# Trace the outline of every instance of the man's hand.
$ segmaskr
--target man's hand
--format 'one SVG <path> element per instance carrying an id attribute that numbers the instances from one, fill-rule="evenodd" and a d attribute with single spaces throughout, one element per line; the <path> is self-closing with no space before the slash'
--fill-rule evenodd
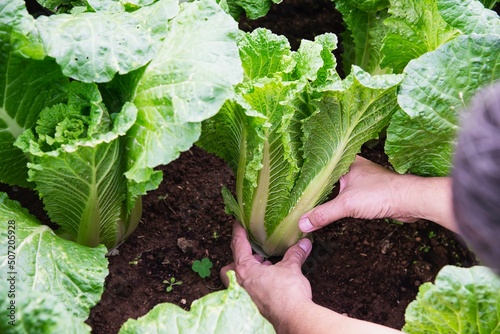
<path id="1" fill-rule="evenodd" d="M 447 177 L 424 177 L 408 174 L 399 174 L 361 157 L 357 156 L 348 173 L 340 178 L 340 190 L 338 196 L 332 200 L 316 207 L 301 217 L 298 224 L 301 231 L 308 232 L 316 230 L 342 218 L 349 217 L 365 219 L 391 218 L 404 222 L 414 222 L 420 218 L 429 220 L 451 230 L 456 231 L 452 210 L 451 195 L 451 179 Z"/>
<path id="2" fill-rule="evenodd" d="M 247 238 L 247 233 L 240 223 L 235 223 L 233 230 L 232 244 L 231 245 L 234 258 L 234 263 L 221 268 L 221 278 L 224 284 L 228 285 L 227 270 L 234 270 L 239 283 L 250 295 L 262 314 L 272 323 L 278 331 L 287 331 L 283 328 L 294 321 L 288 317 L 296 317 L 300 312 L 297 308 L 303 308 L 312 303 L 312 295 L 310 283 L 302 274 L 301 267 L 310 253 L 312 246 L 310 240 L 302 239 L 295 245 L 289 248 L 281 261 L 273 265 L 268 261 L 264 260 L 261 256 L 252 254 L 251 246 Z"/>
<path id="3" fill-rule="evenodd" d="M 299 228 L 304 232 L 310 232 L 316 230 L 342 218 L 348 217 L 368 219 L 391 218 L 406 222 L 414 222 L 418 218 L 411 215 L 404 204 L 412 184 L 418 177 L 411 175 L 401 175 L 361 157 L 357 156 L 348 173 L 340 178 L 340 190 L 338 196 L 330 201 L 318 206 L 302 216 L 299 222 Z"/>
<path id="4" fill-rule="evenodd" d="M 233 228 L 232 249 L 235 262 L 221 269 L 221 278 L 225 285 L 228 286 L 227 270 L 234 270 L 239 283 L 249 294 L 261 312 L 273 325 L 277 333 L 296 334 L 330 334 L 334 333 L 351 334 L 395 334 L 400 332 L 389 328 L 360 320 L 347 317 L 312 302 L 312 296 L 311 287 L 307 279 L 301 274 L 301 267 L 311 250 L 311 242 L 307 239 L 302 239 L 296 244 L 288 249 L 281 261 L 273 265 L 258 255 L 253 255 L 245 229 L 237 222 Z"/>

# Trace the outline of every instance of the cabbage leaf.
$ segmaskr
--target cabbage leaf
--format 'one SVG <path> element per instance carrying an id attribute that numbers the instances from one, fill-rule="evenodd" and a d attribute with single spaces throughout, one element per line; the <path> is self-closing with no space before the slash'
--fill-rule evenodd
<path id="1" fill-rule="evenodd" d="M 406 333 L 415 334 L 424 333 L 428 334 L 437 333 L 498 333 L 500 329 L 500 279 L 488 267 L 478 266 L 467 268 L 463 268 L 452 266 L 444 266 L 438 274 L 434 283 L 425 283 L 420 287 L 415 301 L 411 302 L 405 311 L 405 319 L 406 323 L 402 330 Z"/>
<path id="2" fill-rule="evenodd" d="M 148 334 L 163 333 L 179 334 L 188 333 L 239 333 L 243 334 L 264 333 L 275 333 L 273 326 L 262 316 L 246 291 L 237 283 L 235 271 L 228 271 L 228 276 L 230 281 L 229 286 L 226 290 L 211 293 L 193 302 L 188 312 L 174 304 L 164 303 L 156 306 L 144 316 L 137 319 L 129 319 L 120 329 L 119 334 L 150 333 Z"/>

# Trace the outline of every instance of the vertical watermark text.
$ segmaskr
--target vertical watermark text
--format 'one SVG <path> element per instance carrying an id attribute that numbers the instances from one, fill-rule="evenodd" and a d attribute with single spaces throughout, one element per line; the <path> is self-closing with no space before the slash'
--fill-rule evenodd
<path id="1" fill-rule="evenodd" d="M 6 297 L 8 302 L 7 311 L 7 321 L 9 325 L 15 326 L 16 322 L 16 281 L 17 277 L 16 264 L 16 246 L 17 242 L 16 237 L 16 220 L 8 220 L 7 225 L 7 240 L 5 241 L 7 244 L 7 277 L 2 279 L 7 279 L 8 285 L 7 295 Z"/>

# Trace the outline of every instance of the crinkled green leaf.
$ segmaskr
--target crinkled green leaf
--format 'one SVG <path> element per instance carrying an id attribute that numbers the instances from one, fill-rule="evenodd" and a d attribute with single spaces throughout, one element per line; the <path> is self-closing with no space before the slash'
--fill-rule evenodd
<path id="1" fill-rule="evenodd" d="M 461 35 L 432 52 L 427 53 L 409 63 L 404 72 L 405 76 L 398 94 L 398 102 L 402 109 L 393 116 L 388 130 L 385 149 L 394 168 L 401 173 L 409 172 L 421 175 L 448 175 L 452 161 L 452 154 L 461 115 L 471 98 L 478 89 L 500 78 L 498 67 L 500 60 L 500 35 L 474 35 Z"/>
<path id="2" fill-rule="evenodd" d="M 436 48 L 459 35 L 459 31 L 445 22 L 438 11 L 437 0 L 392 0 L 391 5 L 389 9 L 390 17 L 383 22 L 390 29 L 384 40 L 382 51 L 384 58 L 382 62 L 382 67 L 390 67 L 397 73 L 401 73 L 410 60 L 415 59 L 427 52 L 435 50 Z"/>
<path id="3" fill-rule="evenodd" d="M 329 33 L 317 36 L 314 42 L 306 40 L 302 40 L 298 50 L 294 53 L 293 57 L 296 62 L 296 69 L 292 76 L 298 78 L 302 77 L 314 82 L 315 88 L 320 88 L 327 89 L 327 87 L 340 79 L 336 71 L 336 67 L 337 63 L 332 51 L 337 48 L 337 39 L 336 35 Z"/>
<path id="4" fill-rule="evenodd" d="M 40 60 L 46 56 L 41 42 L 38 40 L 33 17 L 28 13 L 24 0 L 9 0 L 0 2 L 0 43 L 3 54 L 5 48 L 10 49 L 7 53 L 15 52 L 24 56 Z"/>
<path id="5" fill-rule="evenodd" d="M 90 309 L 98 302 L 103 291 L 104 280 L 108 273 L 105 247 L 88 248 L 63 239 L 56 235 L 49 227 L 42 225 L 22 207 L 18 202 L 10 200 L 5 193 L 0 193 L 0 237 L 7 242 L 2 242 L 0 248 L 0 271 L 4 281 L 7 276 L 15 272 L 16 282 L 20 295 L 16 298 L 19 302 L 36 307 L 40 303 L 47 305 L 43 301 L 36 298 L 46 298 L 37 294 L 43 292 L 56 298 L 73 317 L 79 321 L 83 321 L 88 317 Z M 9 262 L 9 256 L 8 237 L 14 235 L 11 239 L 15 249 L 15 263 Z M 7 295 L 6 283 L 0 286 L 3 300 Z M 15 226 L 15 234 L 12 233 L 8 226 Z M 59 307 L 54 305 L 55 312 Z M 26 324 L 31 320 L 26 319 Z M 2 323 L 6 322 L 5 318 Z"/>
<path id="6" fill-rule="evenodd" d="M 352 4 L 357 8 L 363 11 L 368 12 L 375 12 L 386 8 L 389 7 L 389 0 L 352 0 Z"/>
<path id="7" fill-rule="evenodd" d="M 420 288 L 415 301 L 411 302 L 406 310 L 405 317 L 406 323 L 402 331 L 409 334 L 470 333 L 500 333 L 500 278 L 486 267 L 478 266 L 470 268 L 461 268 L 453 266 L 445 266 L 438 274 L 434 283 L 425 283 Z"/>
<path id="8" fill-rule="evenodd" d="M 176 15 L 177 6 L 172 5 L 175 0 L 162 0 L 151 6 L 155 8 L 144 7 L 132 13 L 124 12 L 88 12 L 73 14 L 63 14 L 39 17 L 35 22 L 47 54 L 56 59 L 64 74 L 72 78 L 85 82 L 103 82 L 110 81 L 116 73 L 124 74 L 143 66 L 153 58 L 158 50 L 158 39 L 164 36 L 168 28 L 167 20 Z M 165 13 L 170 9 L 173 13 Z"/>
<path id="9" fill-rule="evenodd" d="M 372 74 L 382 74 L 387 71 L 381 67 L 381 62 L 384 55 L 381 53 L 382 43 L 383 39 L 387 33 L 387 28 L 384 21 L 387 16 L 387 8 L 385 7 L 376 10 L 364 11 L 360 9 L 350 0 L 338 0 L 334 2 L 337 10 L 342 14 L 342 17 L 347 27 L 346 31 L 342 34 L 344 51 L 342 54 L 343 66 L 344 71 L 348 74 L 353 64 Z"/>
<path id="10" fill-rule="evenodd" d="M 236 42 L 238 32 L 237 23 L 213 1 L 205 0 L 181 4 L 181 11 L 171 22 L 169 33 L 157 55 L 137 77 L 132 78 L 137 86 L 133 100 L 139 111 L 137 122 L 128 134 L 131 163 L 127 177 L 137 183 L 146 182 L 154 175 L 152 168 L 162 164 L 166 164 L 178 157 L 181 151 L 188 150 L 198 138 L 201 130 L 200 122 L 216 113 L 233 90 L 233 86 L 242 79 L 242 70 Z"/>
<path id="11" fill-rule="evenodd" d="M 157 0 L 85 0 L 92 9 L 97 12 L 116 12 L 133 11 L 138 9 L 142 7 L 150 5 Z M 172 5 L 177 6 L 178 0 L 176 1 L 170 1 Z"/>
<path id="12" fill-rule="evenodd" d="M 270 30 L 262 28 L 258 28 L 250 33 L 244 33 L 238 44 L 240 54 L 246 78 L 251 80 L 266 77 L 271 77 L 276 73 L 286 72 L 291 70 L 293 64 L 291 56 L 290 45 L 286 37 L 273 34 Z"/>
<path id="13" fill-rule="evenodd" d="M 470 34 L 474 33 L 483 34 L 500 34 L 500 20 L 497 13 L 484 7 L 482 3 L 476 0 L 437 0 L 438 9 L 444 20 L 450 25 L 460 30 L 465 34 Z"/>
<path id="14" fill-rule="evenodd" d="M 42 108 L 64 101 L 66 97 L 66 90 L 69 83 L 68 79 L 64 77 L 56 63 L 52 59 L 36 60 L 23 57 L 16 50 L 15 45 L 10 43 L 12 30 L 3 30 L 3 24 L 0 33 L 1 41 L 0 46 L 0 158 L 2 162 L 0 166 L 0 182 L 13 185 L 30 186 L 27 180 L 27 167 L 28 159 L 21 150 L 13 145 L 15 141 L 25 129 L 33 127 Z M 15 0 L 8 4 L 16 4 Z M 19 11 L 26 9 L 19 7 Z"/>
<path id="15" fill-rule="evenodd" d="M 129 230 L 124 205 L 127 200 L 127 180 L 124 175 L 127 163 L 125 145 L 123 137 L 135 121 L 137 110 L 132 104 L 127 104 L 115 118 L 112 129 L 109 120 L 101 115 L 107 113 L 99 104 L 100 94 L 97 101 L 85 101 L 80 107 L 85 110 L 87 103 L 98 105 L 89 108 L 91 116 L 79 126 L 77 137 L 73 138 L 75 133 L 60 127 L 67 126 L 68 120 L 82 120 L 81 111 L 72 111 L 71 108 L 58 105 L 43 111 L 36 128 L 37 132 L 27 131 L 21 136 L 16 144 L 33 157 L 33 162 L 29 164 L 29 180 L 36 184 L 36 189 L 44 202 L 45 208 L 52 221 L 60 225 L 67 238 L 87 246 L 96 246 L 102 243 L 109 248 L 114 247 L 122 241 Z M 77 93 L 83 84 L 74 82 L 73 86 Z M 92 127 L 98 128 L 102 127 L 102 133 L 92 133 Z M 96 122 L 104 122 L 109 128 L 103 127 Z M 61 138 L 60 131 L 66 132 Z"/>
<path id="16" fill-rule="evenodd" d="M 58 333 L 87 334 L 91 334 L 91 327 L 73 315 L 58 298 L 48 293 L 42 291 L 25 289 L 18 284 L 16 287 L 15 314 L 12 319 L 9 307 L 13 307 L 10 303 L 11 299 L 5 298 L 0 299 L 0 315 L 4 321 L 0 322 L 0 332 L 4 334 L 17 334 L 34 333 L 47 334 Z M 5 296 L 9 290 L 3 279 L 0 285 L 0 290 Z"/>
<path id="17" fill-rule="evenodd" d="M 282 0 L 218 0 L 218 2 L 222 8 L 237 20 L 238 20 L 242 14 L 246 14 L 246 17 L 253 20 L 257 19 L 266 15 L 270 9 L 273 3 L 278 4 L 282 2 Z"/>
<path id="18" fill-rule="evenodd" d="M 146 315 L 138 319 L 129 319 L 120 329 L 119 334 L 133 334 L 146 333 L 150 334 L 161 333 L 177 334 L 190 333 L 204 334 L 215 333 L 232 333 L 247 334 L 260 333 L 264 334 L 275 333 L 273 326 L 263 317 L 245 290 L 237 284 L 235 273 L 231 270 L 228 274 L 230 282 L 228 289 L 209 294 L 193 302 L 189 312 L 184 310 L 175 304 L 165 303 L 157 305 Z"/>

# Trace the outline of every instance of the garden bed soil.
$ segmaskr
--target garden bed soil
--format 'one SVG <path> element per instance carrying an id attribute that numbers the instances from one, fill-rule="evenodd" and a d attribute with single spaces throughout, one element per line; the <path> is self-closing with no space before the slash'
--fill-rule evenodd
<path id="1" fill-rule="evenodd" d="M 158 189 L 143 197 L 143 217 L 137 229 L 126 242 L 118 248 L 120 254 L 109 257 L 109 272 L 101 301 L 92 309 L 88 322 L 94 334 L 115 334 L 127 319 L 141 317 L 159 303 L 170 302 L 188 310 L 193 301 L 210 293 L 224 288 L 219 277 L 219 268 L 233 261 L 230 246 L 232 225 L 236 220 L 225 213 L 221 193 L 223 185 L 234 190 L 234 174 L 221 159 L 194 147 L 166 166 L 161 166 L 165 178 Z M 303 268 L 304 273 L 311 283 L 314 302 L 340 313 L 399 329 L 404 325 L 404 310 L 415 297 L 421 284 L 432 281 L 443 266 L 449 264 L 468 267 L 478 262 L 458 236 L 431 222 L 421 221 L 411 224 L 401 224 L 388 220 L 366 220 L 345 218 L 314 233 L 314 248 Z M 311 39 L 324 32 L 341 32 L 343 28 L 330 0 L 286 1 L 274 7 L 265 18 L 254 21 L 242 20 L 240 25 L 243 30 L 251 30 L 258 26 L 266 26 L 276 33 L 286 35 L 295 50 L 301 38 Z M 34 214 L 47 222 L 40 203 L 32 192 L 0 185 L 0 190 L 7 191 L 10 197 L 18 200 Z M 389 167 L 381 143 L 371 147 L 364 147 L 361 154 L 373 161 Z M 191 269 L 192 263 L 206 257 L 213 263 L 210 277 L 203 279 Z M 164 280 L 183 281 L 168 292 Z"/>

